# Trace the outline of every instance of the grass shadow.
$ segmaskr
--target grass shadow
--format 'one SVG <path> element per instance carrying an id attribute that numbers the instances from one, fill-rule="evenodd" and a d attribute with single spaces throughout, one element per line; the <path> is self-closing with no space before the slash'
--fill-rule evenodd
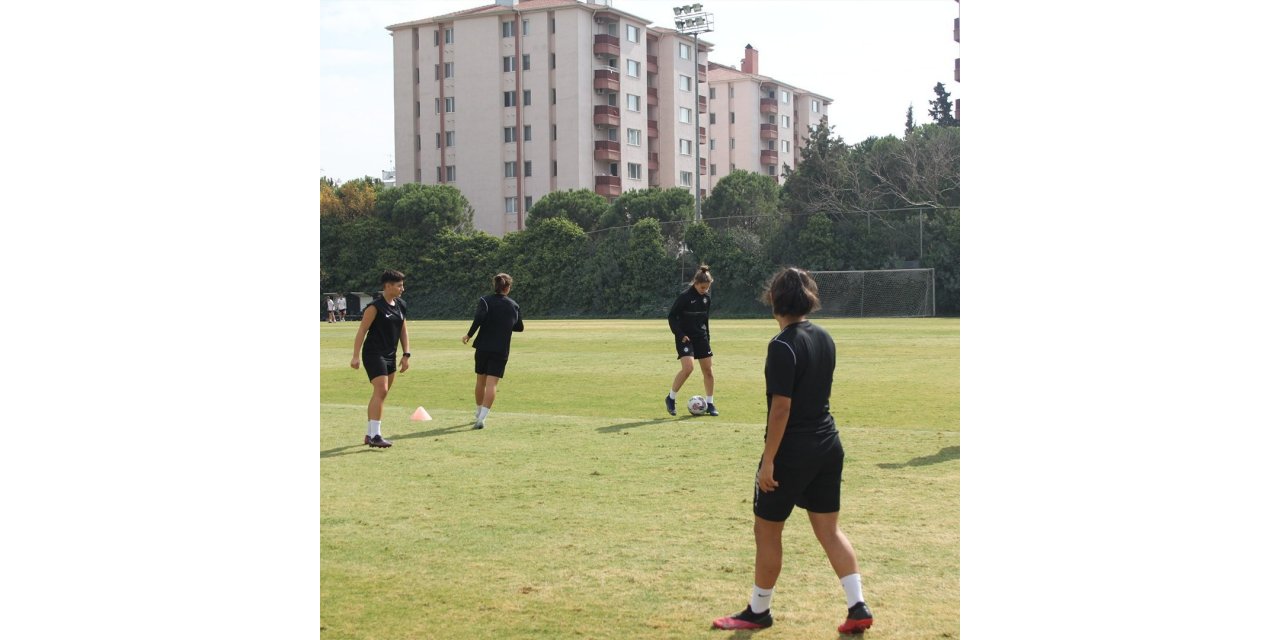
<path id="1" fill-rule="evenodd" d="M 943 448 L 933 455 L 914 458 L 904 463 L 882 463 L 876 465 L 884 469 L 899 469 L 910 466 L 924 466 L 960 459 L 960 446 L 952 446 Z"/>
<path id="2" fill-rule="evenodd" d="M 397 440 L 403 440 L 443 435 L 472 430 L 475 424 L 472 420 L 457 425 L 400 435 L 392 439 L 393 443 Z"/>
<path id="3" fill-rule="evenodd" d="M 358 444 L 326 450 L 321 452 L 319 457 L 326 458 L 347 455 L 372 452 L 374 450 L 363 444 Z M 352 449 L 358 449 L 354 451 L 348 451 Z"/>
<path id="4" fill-rule="evenodd" d="M 645 426 L 669 422 L 677 422 L 695 418 L 695 416 L 684 416 L 675 418 L 662 418 L 645 421 L 640 421 L 613 425 L 597 428 L 597 431 L 601 433 L 611 433 L 621 431 L 625 429 Z"/>

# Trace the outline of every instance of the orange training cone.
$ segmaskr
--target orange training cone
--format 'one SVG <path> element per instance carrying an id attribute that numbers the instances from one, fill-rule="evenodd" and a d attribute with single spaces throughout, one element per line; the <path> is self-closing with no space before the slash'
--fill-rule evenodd
<path id="1" fill-rule="evenodd" d="M 431 416 L 427 412 L 422 406 L 419 406 L 411 416 L 411 420 L 420 421 L 428 421 L 432 420 Z"/>

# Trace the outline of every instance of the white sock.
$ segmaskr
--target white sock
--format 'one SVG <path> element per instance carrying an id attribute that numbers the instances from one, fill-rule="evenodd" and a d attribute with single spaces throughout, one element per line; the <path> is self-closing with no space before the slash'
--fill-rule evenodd
<path id="1" fill-rule="evenodd" d="M 477 418 L 477 422 L 483 422 L 487 416 L 491 408 L 480 406 Z"/>
<path id="2" fill-rule="evenodd" d="M 750 608 L 753 613 L 762 613 L 766 611 L 770 608 L 773 589 L 763 589 L 754 585 L 750 602 Z"/>
<path id="3" fill-rule="evenodd" d="M 376 435 L 380 435 L 380 420 L 369 420 L 368 423 L 367 436 L 372 437 Z"/>
<path id="4" fill-rule="evenodd" d="M 476 408 L 475 414 L 475 418 L 479 419 L 481 408 L 482 410 L 482 405 L 477 405 Z"/>
<path id="5" fill-rule="evenodd" d="M 714 397 L 710 395 L 709 394 L 706 398 L 706 399 L 709 404 L 713 404 L 714 402 Z"/>
<path id="6" fill-rule="evenodd" d="M 668 397 L 672 400 L 676 400 L 677 398 L 677 393 L 675 390 L 671 390 Z"/>
<path id="7" fill-rule="evenodd" d="M 854 573 L 839 579 L 845 591 L 849 608 L 860 602 L 864 602 L 862 591 L 861 577 L 859 573 Z"/>

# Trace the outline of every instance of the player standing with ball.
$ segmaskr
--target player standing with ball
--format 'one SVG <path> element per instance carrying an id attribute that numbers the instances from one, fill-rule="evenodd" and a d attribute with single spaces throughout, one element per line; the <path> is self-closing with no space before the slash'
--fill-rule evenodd
<path id="1" fill-rule="evenodd" d="M 863 599 L 861 579 L 853 547 L 838 525 L 844 452 L 829 406 L 836 356 L 835 344 L 827 331 L 809 321 L 806 315 L 820 307 L 817 285 L 808 271 L 788 267 L 773 276 L 762 299 L 769 305 L 781 331 L 768 343 L 765 371 L 768 414 L 764 449 L 757 473 L 753 507 L 756 554 L 754 576 L 755 583 L 748 607 L 739 613 L 714 620 L 714 629 L 758 629 L 772 626 L 771 597 L 782 566 L 782 531 L 795 505 L 807 510 L 813 531 L 845 591 L 848 609 L 845 621 L 838 628 L 839 633 L 855 633 L 869 628 L 874 620 Z"/>
<path id="2" fill-rule="evenodd" d="M 709 318 L 711 303 L 709 292 L 713 280 L 707 265 L 702 265 L 690 283 L 690 288 L 677 297 L 668 314 L 669 327 L 675 337 L 676 354 L 681 366 L 674 379 L 668 395 L 665 399 L 665 408 L 670 415 L 676 415 L 676 401 L 677 393 L 693 371 L 693 360 L 698 360 L 702 373 L 707 405 L 706 414 L 713 416 L 719 415 L 714 403 L 713 355 L 709 341 Z"/>
<path id="3" fill-rule="evenodd" d="M 362 361 L 373 388 L 372 396 L 368 406 L 368 428 L 364 443 L 372 447 L 383 448 L 393 446 L 390 441 L 383 439 L 380 429 L 383 406 L 396 374 L 396 343 L 400 343 L 403 351 L 399 366 L 399 372 L 406 372 L 409 367 L 410 350 L 405 323 L 407 310 L 401 297 L 405 289 L 403 272 L 388 270 L 381 275 L 382 296 L 366 307 L 356 334 L 350 367 L 358 369 Z"/>

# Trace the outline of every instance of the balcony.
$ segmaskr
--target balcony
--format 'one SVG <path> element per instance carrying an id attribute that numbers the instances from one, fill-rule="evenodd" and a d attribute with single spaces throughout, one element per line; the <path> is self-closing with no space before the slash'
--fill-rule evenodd
<path id="1" fill-rule="evenodd" d="M 658 89 L 655 87 L 651 87 L 647 89 L 647 101 L 648 105 L 652 106 L 656 106 L 658 103 Z"/>
<path id="2" fill-rule="evenodd" d="M 621 159 L 621 150 L 619 141 L 603 140 L 599 140 L 594 143 L 594 157 L 596 160 L 611 161 L 617 161 Z"/>
<path id="3" fill-rule="evenodd" d="M 699 112 L 704 114 L 708 112 L 708 98 L 704 95 L 700 95 L 698 98 L 698 104 Z"/>
<path id="4" fill-rule="evenodd" d="M 960 82 L 960 59 L 956 57 L 955 62 L 955 67 L 954 74 L 955 82 Z"/>
<path id="5" fill-rule="evenodd" d="M 761 151 L 760 159 L 762 164 L 769 165 L 774 165 L 778 164 L 778 151 L 774 150 L 765 149 Z"/>
<path id="6" fill-rule="evenodd" d="M 657 171 L 650 171 L 648 175 L 648 182 L 651 187 L 656 187 L 660 186 L 660 177 Z"/>
<path id="7" fill-rule="evenodd" d="M 708 68 L 707 65 L 701 64 L 697 65 L 698 83 L 707 82 L 707 72 Z"/>
<path id="8" fill-rule="evenodd" d="M 657 138 L 659 134 L 658 131 L 658 122 L 655 120 L 648 120 L 648 138 Z"/>
<path id="9" fill-rule="evenodd" d="M 614 68 L 603 68 L 594 70 L 593 88 L 617 91 L 620 89 L 620 74 L 618 70 Z"/>
<path id="10" fill-rule="evenodd" d="M 700 168 L 699 173 L 702 175 L 707 175 L 707 158 L 700 158 Z"/>
<path id="11" fill-rule="evenodd" d="M 773 140 L 778 139 L 779 135 L 778 125 L 768 123 L 760 124 L 761 132 L 761 138 L 767 140 Z"/>
<path id="12" fill-rule="evenodd" d="M 621 178 L 618 176 L 603 175 L 595 177 L 595 192 L 600 195 L 607 197 L 615 197 L 620 196 L 622 191 Z"/>
<path id="13" fill-rule="evenodd" d="M 778 114 L 778 102 L 776 98 L 769 98 L 761 98 L 760 105 L 760 112 L 763 114 Z M 601 72 L 597 71 L 597 75 Z"/>
<path id="14" fill-rule="evenodd" d="M 658 57 L 655 55 L 648 55 L 647 58 L 647 74 L 658 74 Z"/>
<path id="15" fill-rule="evenodd" d="M 594 110 L 593 121 L 595 125 L 599 125 L 620 126 L 620 110 L 618 106 L 604 105 L 595 105 Z"/>
<path id="16" fill-rule="evenodd" d="M 705 144 L 707 140 L 707 136 L 706 127 L 702 127 L 698 127 L 699 133 L 699 144 Z"/>
<path id="17" fill-rule="evenodd" d="M 659 164 L 659 154 L 654 152 L 648 153 L 648 168 L 651 173 L 657 171 Z"/>
<path id="18" fill-rule="evenodd" d="M 616 56 L 620 55 L 620 41 L 618 36 L 603 34 L 599 34 L 594 36 L 593 52 L 595 55 Z"/>

